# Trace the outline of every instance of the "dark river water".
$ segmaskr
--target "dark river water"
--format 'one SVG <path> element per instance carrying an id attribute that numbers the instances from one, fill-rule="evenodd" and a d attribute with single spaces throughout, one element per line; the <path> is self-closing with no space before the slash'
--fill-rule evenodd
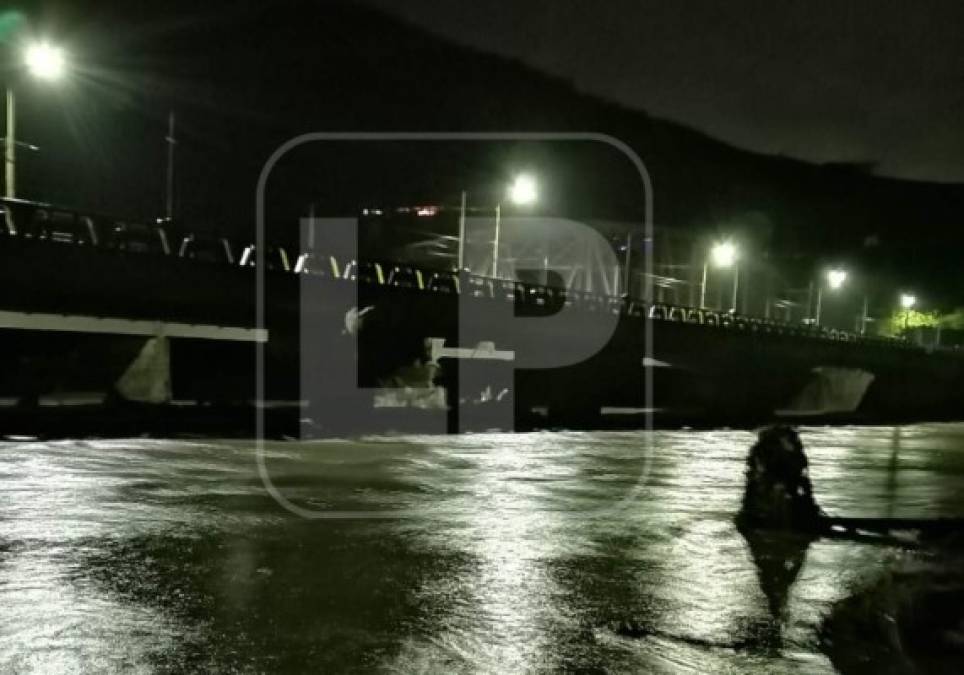
<path id="1" fill-rule="evenodd" d="M 833 665 L 820 646 L 819 630 L 832 605 L 912 554 L 897 547 L 821 539 L 798 551 L 799 568 L 777 574 L 758 563 L 767 557 L 766 544 L 752 548 L 731 523 L 740 501 L 746 452 L 754 437 L 749 432 L 676 432 L 641 433 L 548 433 L 384 438 L 267 444 L 265 470 L 278 494 L 312 517 L 295 516 L 268 493 L 258 470 L 255 444 L 233 441 L 102 440 L 0 443 L 0 673 L 143 672 L 521 672 L 571 670 L 619 672 L 833 672 Z M 897 427 L 802 429 L 817 498 L 824 510 L 837 515 L 907 517 L 964 516 L 964 424 Z"/>

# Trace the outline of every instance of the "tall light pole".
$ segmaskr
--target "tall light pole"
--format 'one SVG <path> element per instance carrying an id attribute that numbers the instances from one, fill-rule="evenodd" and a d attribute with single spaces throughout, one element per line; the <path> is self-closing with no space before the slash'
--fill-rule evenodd
<path id="1" fill-rule="evenodd" d="M 31 75 L 40 80 L 55 81 L 61 77 L 65 69 L 65 58 L 62 50 L 45 42 L 38 42 L 28 46 L 24 53 L 24 64 Z M 16 98 L 12 87 L 8 86 L 6 93 L 6 132 L 4 142 L 5 184 L 4 196 L 11 199 L 16 198 Z"/>
<path id="2" fill-rule="evenodd" d="M 498 258 L 501 224 L 501 203 L 497 203 L 495 209 L 495 224 L 492 255 L 492 277 L 497 279 L 498 273 Z"/>
<path id="3" fill-rule="evenodd" d="M 460 274 L 464 268 L 465 229 L 466 213 L 467 193 L 464 189 L 461 193 L 461 197 L 459 223 L 459 233 L 457 259 L 457 270 Z"/>
<path id="4" fill-rule="evenodd" d="M 508 188 L 508 197 L 511 203 L 517 206 L 530 206 L 538 200 L 538 186 L 534 177 L 528 174 L 518 174 Z M 497 276 L 499 244 L 501 224 L 501 204 L 497 204 L 496 212 L 495 232 L 493 246 L 493 277 Z M 548 264 L 548 258 L 546 255 L 545 259 L 546 275 Z"/>
<path id="5" fill-rule="evenodd" d="M 176 140 L 175 137 L 175 116 L 173 111 L 170 110 L 168 120 L 168 132 L 165 138 L 167 145 L 166 189 L 165 210 L 165 218 L 168 224 L 173 223 L 174 207 L 174 156 Z"/>
<path id="6" fill-rule="evenodd" d="M 534 203 L 538 197 L 537 183 L 533 177 L 527 174 L 519 174 L 508 187 L 507 194 L 509 201 L 519 206 L 527 206 Z M 459 227 L 458 256 L 458 267 L 460 271 L 464 268 L 465 260 L 466 223 L 467 207 L 467 192 L 463 190 L 461 196 Z M 499 245 L 501 233 L 501 201 L 495 205 L 495 227 L 492 252 L 492 277 L 497 277 Z"/>
<path id="7" fill-rule="evenodd" d="M 904 326 L 905 332 L 909 327 L 909 317 L 911 309 L 916 305 L 917 300 L 915 295 L 903 293 L 900 297 L 900 302 L 901 306 L 904 310 Z"/>
<path id="8" fill-rule="evenodd" d="M 702 273 L 700 300 L 700 308 L 706 308 L 705 300 L 709 265 L 711 261 L 716 268 L 734 268 L 734 281 L 731 306 L 734 312 L 736 308 L 739 279 L 739 269 L 737 264 L 738 250 L 732 242 L 726 241 L 716 244 L 711 248 L 709 257 L 704 261 Z"/>
<path id="9" fill-rule="evenodd" d="M 731 307 L 730 311 L 735 315 L 737 312 L 738 296 L 740 277 L 740 267 L 738 263 L 734 261 L 733 268 L 733 281 L 732 294 Z"/>
<path id="10" fill-rule="evenodd" d="M 16 118 L 16 110 L 15 95 L 12 88 L 8 87 L 6 91 L 6 129 L 4 141 L 4 149 L 5 183 L 4 196 L 9 199 L 14 199 L 16 194 L 15 179 L 15 158 L 16 134 L 15 130 Z"/>
<path id="11" fill-rule="evenodd" d="M 832 269 L 827 271 L 826 276 L 827 287 L 831 290 L 837 290 L 841 288 L 845 282 L 848 276 L 846 271 L 842 269 Z M 815 312 L 814 323 L 817 327 L 820 325 L 821 314 L 822 310 L 823 290 L 824 286 L 821 283 L 818 287 L 816 308 Z"/>
<path id="12" fill-rule="evenodd" d="M 467 216 L 467 191 L 463 190 L 461 193 L 457 258 L 457 269 L 460 273 L 465 267 L 466 222 Z M 492 264 L 493 264 L 492 275 L 494 278 L 497 274 L 498 250 L 501 222 L 501 204 L 497 204 L 495 208 L 495 235 L 493 243 Z"/>
<path id="13" fill-rule="evenodd" d="M 627 297 L 631 297 L 631 285 L 632 281 L 631 270 L 632 258 L 633 232 L 631 229 L 627 234 L 626 243 L 626 252 L 624 262 L 623 289 L 623 294 Z M 613 286 L 616 286 L 615 281 Z"/>

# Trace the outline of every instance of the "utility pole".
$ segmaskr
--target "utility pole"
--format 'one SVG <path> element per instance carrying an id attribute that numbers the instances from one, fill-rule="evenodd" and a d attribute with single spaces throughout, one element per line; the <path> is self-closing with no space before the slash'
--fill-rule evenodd
<path id="1" fill-rule="evenodd" d="M 464 268 L 465 229 L 467 194 L 464 189 L 461 193 L 461 201 L 459 221 L 459 234 L 457 256 L 457 271 L 461 272 Z"/>
<path id="2" fill-rule="evenodd" d="M 633 291 L 633 274 L 632 270 L 633 256 L 633 232 L 631 229 L 626 235 L 626 259 L 625 263 L 626 268 L 623 272 L 623 296 L 632 297 Z"/>
<path id="3" fill-rule="evenodd" d="M 174 210 L 174 154 L 176 141 L 175 136 L 175 116 L 173 111 L 170 110 L 168 118 L 168 132 L 165 138 L 168 145 L 167 150 L 166 196 L 165 211 L 166 222 L 169 223 L 173 222 Z"/>
<path id="4" fill-rule="evenodd" d="M 6 87 L 6 126 L 4 144 L 5 184 L 4 196 L 9 199 L 14 199 L 16 195 L 15 182 L 15 153 L 16 143 L 15 120 L 15 97 L 12 87 Z"/>
<path id="5" fill-rule="evenodd" d="M 706 307 L 705 299 L 707 283 L 708 269 L 708 262 L 704 261 L 702 268 L 702 279 L 700 289 L 700 296 L 699 309 L 705 309 Z"/>
<path id="6" fill-rule="evenodd" d="M 734 275 L 732 295 L 731 310 L 735 315 L 737 312 L 737 308 L 739 284 L 739 279 L 740 269 L 738 264 L 734 264 Z"/>
<path id="7" fill-rule="evenodd" d="M 813 306 L 813 295 L 814 285 L 812 279 L 811 279 L 808 286 L 806 315 L 807 323 L 812 323 L 813 316 L 812 312 Z"/>
<path id="8" fill-rule="evenodd" d="M 307 251 L 313 253 L 315 249 L 315 205 L 313 201 L 309 206 L 308 230 L 307 235 Z"/>
<path id="9" fill-rule="evenodd" d="M 623 293 L 628 296 L 631 296 L 631 285 L 632 281 L 631 270 L 632 256 L 633 232 L 631 229 L 627 234 L 626 244 L 625 267 L 624 274 Z"/>
<path id="10" fill-rule="evenodd" d="M 772 292 L 773 280 L 772 271 L 768 269 L 766 272 L 764 314 L 764 318 L 768 320 L 771 318 Z"/>
<path id="11" fill-rule="evenodd" d="M 493 245 L 492 276 L 494 278 L 498 278 L 498 262 L 499 244 L 501 224 L 501 204 L 497 204 L 495 211 L 495 228 Z"/>

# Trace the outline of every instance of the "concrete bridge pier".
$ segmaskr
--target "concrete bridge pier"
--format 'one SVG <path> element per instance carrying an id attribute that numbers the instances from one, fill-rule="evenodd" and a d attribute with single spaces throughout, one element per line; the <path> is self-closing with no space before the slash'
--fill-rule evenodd
<path id="1" fill-rule="evenodd" d="M 26 335 L 36 335 L 41 345 L 38 353 L 47 369 L 59 368 L 61 372 L 48 372 L 46 377 L 29 369 L 21 375 L 20 391 L 14 392 L 20 407 L 35 407 L 48 387 L 71 387 L 71 377 L 87 383 L 103 382 L 104 375 L 111 377 L 103 392 L 107 399 L 115 395 L 126 401 L 159 405 L 170 403 L 172 399 L 172 370 L 171 341 L 180 339 L 231 342 L 263 343 L 268 341 L 268 331 L 264 329 L 96 316 L 0 311 L 0 331 L 22 332 Z M 43 347 L 64 350 L 61 354 L 44 353 Z M 131 358 L 131 338 L 139 340 Z M 56 335 L 65 336 L 57 341 L 44 338 Z"/>

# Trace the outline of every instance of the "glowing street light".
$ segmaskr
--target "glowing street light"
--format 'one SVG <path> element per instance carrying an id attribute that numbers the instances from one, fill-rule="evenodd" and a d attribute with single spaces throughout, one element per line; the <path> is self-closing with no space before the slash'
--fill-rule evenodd
<path id="1" fill-rule="evenodd" d="M 39 42 L 28 46 L 24 56 L 25 63 L 31 74 L 40 79 L 47 80 L 55 80 L 61 77 L 65 68 L 65 59 L 63 50 L 46 42 Z"/>
<path id="2" fill-rule="evenodd" d="M 846 271 L 839 268 L 827 270 L 826 277 L 827 285 L 830 290 L 839 290 L 844 284 L 848 275 Z M 814 319 L 814 324 L 819 326 L 821 317 L 823 292 L 823 285 L 821 284 L 818 288 L 816 308 Z"/>
<path id="3" fill-rule="evenodd" d="M 537 183 L 534 177 L 528 174 L 518 174 L 508 189 L 508 196 L 510 201 L 517 206 L 528 206 L 534 204 L 538 198 L 538 190 Z M 501 224 L 501 204 L 497 204 L 495 218 L 495 230 L 493 244 L 492 261 L 493 277 L 497 277 L 499 245 Z M 548 254 L 545 259 L 545 266 L 546 276 L 548 273 Z"/>
<path id="4" fill-rule="evenodd" d="M 47 81 L 54 81 L 60 78 L 66 69 L 65 55 L 61 49 L 46 42 L 40 42 L 29 45 L 24 52 L 24 64 L 28 72 L 36 78 Z M 6 131 L 4 141 L 5 181 L 5 197 L 11 199 L 16 197 L 15 165 L 16 159 L 16 103 L 13 88 L 8 86 L 6 92 Z"/>
<path id="5" fill-rule="evenodd" d="M 536 201 L 538 197 L 538 190 L 536 181 L 531 175 L 525 174 L 519 174 L 509 187 L 508 193 L 510 201 L 515 204 L 520 206 L 529 205 Z"/>
<path id="6" fill-rule="evenodd" d="M 909 321 L 911 310 L 916 304 L 917 300 L 916 296 L 912 294 L 902 293 L 900 296 L 900 304 L 904 311 L 904 328 L 906 332 L 909 327 Z"/>
<path id="7" fill-rule="evenodd" d="M 828 285 L 830 289 L 835 290 L 839 289 L 843 285 L 847 278 L 847 271 L 840 269 L 833 269 L 828 271 L 827 275 Z"/>
<path id="8" fill-rule="evenodd" d="M 711 251 L 711 256 L 715 266 L 721 268 L 728 268 L 733 266 L 737 259 L 737 250 L 735 245 L 730 242 L 722 242 L 714 246 Z"/>
<path id="9" fill-rule="evenodd" d="M 715 244 L 711 249 L 709 258 L 715 267 L 722 268 L 734 268 L 734 281 L 732 295 L 731 311 L 736 311 L 739 281 L 738 249 L 730 240 Z M 700 303 L 700 308 L 706 308 L 705 300 L 709 260 L 704 261 L 701 286 Z"/>

